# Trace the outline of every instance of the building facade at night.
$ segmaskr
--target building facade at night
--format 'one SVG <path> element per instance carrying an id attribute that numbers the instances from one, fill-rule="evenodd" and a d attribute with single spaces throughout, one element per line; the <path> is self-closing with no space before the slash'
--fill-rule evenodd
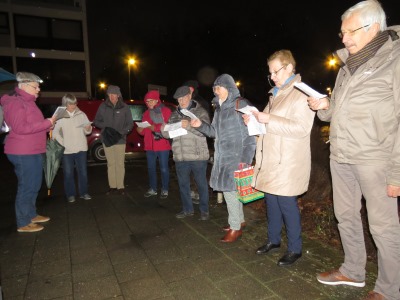
<path id="1" fill-rule="evenodd" d="M 25 71 L 34 73 L 41 77 L 44 81 L 42 85 L 41 100 L 59 99 L 67 92 L 72 92 L 79 98 L 90 98 L 91 92 L 89 53 L 86 12 L 86 0 L 0 0 L 0 67 L 14 74 L 19 71 Z"/>

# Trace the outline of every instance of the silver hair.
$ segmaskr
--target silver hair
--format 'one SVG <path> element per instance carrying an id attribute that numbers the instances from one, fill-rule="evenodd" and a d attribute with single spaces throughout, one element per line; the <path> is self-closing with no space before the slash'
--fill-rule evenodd
<path id="1" fill-rule="evenodd" d="M 72 94 L 68 94 L 68 93 L 64 95 L 62 99 L 62 106 L 72 105 L 77 104 L 77 100 L 75 96 Z"/>
<path id="2" fill-rule="evenodd" d="M 346 10 L 343 14 L 341 18 L 342 21 L 354 15 L 355 14 L 359 14 L 360 18 L 361 24 L 365 26 L 367 25 L 371 25 L 375 23 L 379 24 L 381 32 L 387 29 L 386 15 L 379 1 L 375 0 L 367 0 L 358 3 Z M 364 28 L 365 32 L 369 30 L 370 26 Z"/>

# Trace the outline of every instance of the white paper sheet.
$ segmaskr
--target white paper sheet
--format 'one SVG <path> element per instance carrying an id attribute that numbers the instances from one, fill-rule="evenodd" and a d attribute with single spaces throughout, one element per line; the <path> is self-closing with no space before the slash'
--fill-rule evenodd
<path id="1" fill-rule="evenodd" d="M 183 128 L 178 128 L 180 129 L 170 130 L 169 131 L 169 135 L 171 139 L 179 136 L 186 135 L 188 133 L 187 130 Z"/>
<path id="2" fill-rule="evenodd" d="M 142 128 L 146 128 L 151 126 L 149 122 L 147 121 L 143 122 L 134 122 L 136 123 L 138 127 Z"/>
<path id="3" fill-rule="evenodd" d="M 240 109 L 235 109 L 238 111 L 245 114 L 249 115 L 250 117 L 248 124 L 247 123 L 248 132 L 250 136 L 262 134 L 266 134 L 266 129 L 265 124 L 258 122 L 254 115 L 252 115 L 251 111 L 259 111 L 256 107 L 248 105 Z"/>
<path id="4" fill-rule="evenodd" d="M 191 118 L 192 119 L 198 119 L 198 117 L 188 110 L 187 109 L 183 109 L 182 108 L 181 113 Z"/>
<path id="5" fill-rule="evenodd" d="M 66 107 L 64 106 L 58 106 L 53 115 L 54 116 L 56 117 L 56 120 L 58 120 L 62 118 L 69 117 L 68 113 L 66 111 Z"/>
<path id="6" fill-rule="evenodd" d="M 318 99 L 324 98 L 328 95 L 322 94 L 320 93 L 315 90 L 306 84 L 302 82 L 300 83 L 297 82 L 293 85 L 309 96 Z"/>
<path id="7" fill-rule="evenodd" d="M 176 130 L 180 128 L 182 128 L 181 121 L 178 122 L 164 125 L 164 130 L 166 131 L 171 131 Z"/>

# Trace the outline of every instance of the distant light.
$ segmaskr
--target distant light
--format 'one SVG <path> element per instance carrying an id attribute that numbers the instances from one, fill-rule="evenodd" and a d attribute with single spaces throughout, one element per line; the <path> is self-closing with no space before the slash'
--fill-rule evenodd
<path id="1" fill-rule="evenodd" d="M 331 58 L 329 61 L 329 65 L 331 66 L 335 66 L 337 63 L 336 59 L 335 58 Z"/>
<path id="2" fill-rule="evenodd" d="M 31 57 L 35 58 L 36 56 L 37 55 L 33 52 L 30 53 Z"/>

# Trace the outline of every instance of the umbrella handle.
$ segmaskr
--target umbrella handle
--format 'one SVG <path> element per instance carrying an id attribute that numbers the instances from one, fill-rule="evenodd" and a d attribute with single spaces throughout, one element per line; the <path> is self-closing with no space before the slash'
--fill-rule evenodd
<path id="1" fill-rule="evenodd" d="M 51 141 L 52 135 L 52 131 L 54 130 L 50 130 L 49 133 L 49 138 Z"/>
<path id="2" fill-rule="evenodd" d="M 51 190 L 49 188 L 48 191 L 47 196 L 50 196 L 51 194 Z"/>

